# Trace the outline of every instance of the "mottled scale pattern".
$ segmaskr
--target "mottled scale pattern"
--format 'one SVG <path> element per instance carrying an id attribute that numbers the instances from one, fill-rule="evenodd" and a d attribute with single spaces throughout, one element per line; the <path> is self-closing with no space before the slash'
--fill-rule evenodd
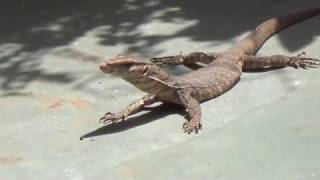
<path id="1" fill-rule="evenodd" d="M 237 63 L 230 62 L 234 57 L 230 56 L 230 61 L 223 61 L 228 56 L 219 58 L 213 62 L 208 66 L 193 72 L 194 73 L 183 75 L 185 76 L 178 77 L 180 81 L 190 85 L 190 95 L 199 101 L 202 101 L 213 98 L 222 94 L 234 86 L 240 78 L 241 74 L 241 64 Z"/>

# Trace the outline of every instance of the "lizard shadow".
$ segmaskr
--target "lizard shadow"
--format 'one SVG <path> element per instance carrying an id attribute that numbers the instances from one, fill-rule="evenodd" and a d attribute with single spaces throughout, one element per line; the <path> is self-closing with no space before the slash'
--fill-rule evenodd
<path id="1" fill-rule="evenodd" d="M 178 114 L 183 115 L 183 107 L 176 104 L 164 103 L 154 107 L 148 107 L 144 108 L 149 112 L 143 114 L 127 118 L 126 120 L 112 124 L 107 125 L 99 128 L 83 135 L 80 138 L 80 140 L 91 137 L 117 133 L 145 124 L 149 123 L 156 120 L 160 119 L 171 114 Z"/>
<path id="2" fill-rule="evenodd" d="M 303 67 L 305 68 L 301 67 L 297 68 L 287 66 L 285 67 L 272 67 L 264 68 L 249 70 L 245 70 L 242 72 L 247 73 L 258 73 L 267 72 L 271 71 L 284 69 L 288 68 L 301 69 L 311 69 L 315 67 Z"/>
<path id="3" fill-rule="evenodd" d="M 243 70 L 244 73 L 258 73 L 267 72 L 275 70 L 283 69 L 287 67 L 269 67 L 267 68 L 263 68 L 248 70 Z"/>

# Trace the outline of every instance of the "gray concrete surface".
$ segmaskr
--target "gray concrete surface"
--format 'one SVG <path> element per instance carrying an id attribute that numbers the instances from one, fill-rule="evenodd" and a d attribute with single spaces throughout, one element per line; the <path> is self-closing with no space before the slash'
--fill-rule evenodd
<path id="1" fill-rule="evenodd" d="M 245 73 L 239 84 L 230 91 L 220 97 L 202 104 L 204 129 L 197 135 L 187 135 L 182 132 L 183 112 L 177 107 L 158 106 L 151 111 L 143 112 L 119 124 L 103 127 L 98 124 L 98 118 L 108 111 L 117 111 L 144 94 L 122 80 L 100 73 L 96 66 L 102 61 L 93 56 L 97 55 L 109 58 L 121 53 L 134 53 L 149 57 L 197 51 L 223 51 L 265 19 L 294 10 L 320 5 L 316 0 L 305 1 L 291 0 L 273 1 L 269 0 L 253 1 L 245 0 L 238 4 L 231 0 L 198 2 L 144 0 L 110 1 L 97 0 L 91 1 L 49 1 L 32 0 L 6 2 L 1 6 L 0 55 L 0 180 L 31 179 L 70 179 L 74 180 L 95 179 L 272 179 L 286 180 L 320 179 L 320 122 L 319 113 L 320 69 L 315 69 L 304 71 L 289 68 L 261 73 Z M 296 54 L 305 50 L 309 56 L 320 58 L 320 16 L 294 27 L 269 40 L 261 50 L 260 55 L 283 54 Z M 181 67 L 167 69 L 174 74 L 188 73 L 186 69 Z M 78 140 L 82 136 L 87 137 L 82 141 Z"/>

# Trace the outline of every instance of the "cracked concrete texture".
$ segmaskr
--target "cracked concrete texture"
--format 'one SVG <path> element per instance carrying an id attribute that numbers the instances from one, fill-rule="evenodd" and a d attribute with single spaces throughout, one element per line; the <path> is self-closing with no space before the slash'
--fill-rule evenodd
<path id="1" fill-rule="evenodd" d="M 294 10 L 314 6 L 318 1 L 285 1 L 277 2 L 266 0 L 257 2 L 246 0 L 239 6 L 230 6 L 232 1 L 217 2 L 213 5 L 183 2 L 159 1 L 112 1 L 108 2 L 96 0 L 89 4 L 84 1 L 77 1 L 76 5 L 71 2 L 48 1 L 47 4 L 36 0 L 28 2 L 13 1 L 2 7 L 4 29 L 0 33 L 0 86 L 0 141 L 0 179 L 150 179 L 318 179 L 320 175 L 318 150 L 320 146 L 319 120 L 318 109 L 319 105 L 320 69 L 298 70 L 288 68 L 261 73 L 245 73 L 239 83 L 231 91 L 213 100 L 202 103 L 204 129 L 197 135 L 187 135 L 182 132 L 183 112 L 177 107 L 158 106 L 151 111 L 142 112 L 122 123 L 105 127 L 98 124 L 98 118 L 108 111 L 117 111 L 144 94 L 122 80 L 100 73 L 96 66 L 103 60 L 120 53 L 137 53 L 146 56 L 157 56 L 198 51 L 221 51 L 231 46 L 233 42 L 265 19 Z M 292 28 L 269 40 L 259 53 L 265 55 L 278 54 L 297 54 L 302 51 L 306 51 L 308 56 L 320 58 L 319 16 Z M 167 68 L 172 74 L 179 74 L 189 72 L 184 68 Z M 78 140 L 83 134 L 87 137 L 82 141 Z M 232 10 L 227 15 L 225 8 Z M 13 19 L 18 23 L 10 23 Z"/>

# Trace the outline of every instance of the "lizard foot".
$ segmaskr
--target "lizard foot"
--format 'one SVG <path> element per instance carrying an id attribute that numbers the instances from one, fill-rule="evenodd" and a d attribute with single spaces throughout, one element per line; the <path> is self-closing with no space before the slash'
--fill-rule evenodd
<path id="1" fill-rule="evenodd" d="M 100 118 L 99 122 L 105 124 L 105 125 L 115 123 L 120 120 L 124 120 L 125 116 L 124 115 L 119 113 L 115 113 L 107 112 L 104 116 Z"/>
<path id="2" fill-rule="evenodd" d="M 183 123 L 183 127 L 184 131 L 185 132 L 189 134 L 193 132 L 195 132 L 197 134 L 200 129 L 201 131 L 202 126 L 200 122 L 199 121 L 195 121 L 192 120 L 188 121 L 187 121 Z"/>
<path id="3" fill-rule="evenodd" d="M 297 69 L 300 68 L 306 69 L 309 68 L 316 68 L 320 66 L 320 61 L 319 59 L 304 57 L 301 55 L 299 55 L 295 57 L 291 57 L 290 62 L 289 60 L 289 65 Z"/>

